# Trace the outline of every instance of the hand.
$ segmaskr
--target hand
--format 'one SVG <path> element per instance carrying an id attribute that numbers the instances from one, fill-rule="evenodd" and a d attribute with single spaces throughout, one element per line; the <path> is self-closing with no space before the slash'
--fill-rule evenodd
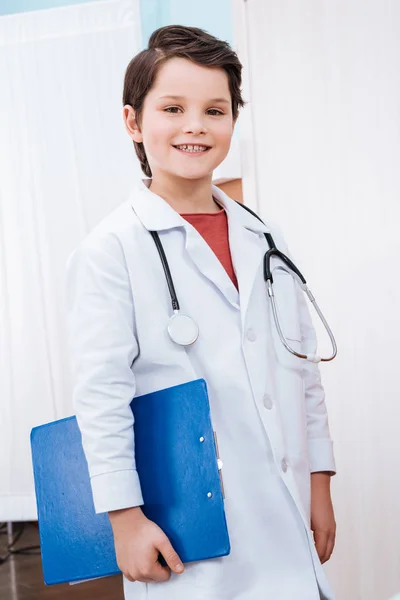
<path id="1" fill-rule="evenodd" d="M 172 546 L 168 538 L 161 529 L 152 521 L 146 518 L 140 507 L 136 507 L 116 511 L 108 512 L 113 531 L 118 566 L 126 578 L 131 582 L 138 581 L 146 583 L 167 581 L 171 575 L 171 570 L 178 574 L 182 573 L 184 569 L 182 562 Z M 159 552 L 163 556 L 168 566 L 164 567 L 159 562 Z"/>
<path id="2" fill-rule="evenodd" d="M 326 562 L 330 558 L 334 548 L 336 532 L 336 526 L 330 491 L 330 473 L 311 473 L 311 529 L 313 532 L 316 549 L 321 562 L 322 563 Z"/>

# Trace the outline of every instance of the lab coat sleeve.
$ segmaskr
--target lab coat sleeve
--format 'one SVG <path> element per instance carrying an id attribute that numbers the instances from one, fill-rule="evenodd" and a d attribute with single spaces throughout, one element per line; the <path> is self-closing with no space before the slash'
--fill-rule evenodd
<path id="1" fill-rule="evenodd" d="M 321 381 L 320 371 L 318 365 L 304 360 L 303 373 L 305 388 L 305 395 L 307 422 L 308 449 L 311 473 L 325 471 L 336 473 L 335 461 L 333 451 L 333 443 L 329 433 L 328 417 L 325 399 L 325 393 Z M 297 291 L 302 342 L 303 352 L 308 353 L 317 353 L 317 342 L 315 330 L 313 326 L 304 292 L 297 286 Z"/>
<path id="2" fill-rule="evenodd" d="M 135 381 L 131 366 L 138 353 L 138 346 L 134 332 L 134 308 L 128 273 L 123 252 L 117 239 L 110 235 L 100 242 L 92 243 L 86 241 L 76 250 L 67 263 L 67 298 L 69 341 L 72 361 L 73 391 L 74 404 L 90 475 L 95 509 L 98 513 L 142 505 L 143 501 L 140 484 L 135 464 L 133 418 L 130 403 L 135 394 Z"/>
<path id="3" fill-rule="evenodd" d="M 335 475 L 336 468 L 333 450 L 333 442 L 330 435 L 324 389 L 322 385 L 320 372 L 318 364 L 301 359 L 303 364 L 303 372 L 307 421 L 307 429 L 308 451 L 311 473 L 325 471 Z M 317 352 L 317 342 L 316 333 L 311 319 L 308 302 L 300 286 L 296 285 L 296 291 L 298 303 L 299 317 L 303 352 L 308 354 Z M 273 224 L 273 234 L 278 246 L 296 265 L 296 260 L 289 250 L 279 227 Z"/>

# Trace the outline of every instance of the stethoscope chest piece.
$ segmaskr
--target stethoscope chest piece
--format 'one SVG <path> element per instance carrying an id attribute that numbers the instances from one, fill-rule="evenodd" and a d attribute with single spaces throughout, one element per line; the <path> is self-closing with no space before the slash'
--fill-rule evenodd
<path id="1" fill-rule="evenodd" d="M 264 233 L 269 248 L 264 257 L 264 278 L 267 284 L 268 292 L 271 302 L 274 320 L 281 342 L 288 351 L 299 358 L 316 363 L 322 361 L 326 362 L 334 359 L 337 353 L 336 342 L 327 322 L 308 287 L 305 279 L 294 263 L 287 256 L 277 249 L 271 233 Z M 270 262 L 272 256 L 279 258 L 283 265 L 278 268 L 298 277 L 301 287 L 314 307 L 324 326 L 330 338 L 332 346 L 332 352 L 330 356 L 324 359 L 314 354 L 303 354 L 292 348 L 285 337 L 280 324 L 273 288 L 273 280 Z M 156 231 L 150 231 L 158 251 L 164 271 L 172 304 L 173 315 L 170 319 L 168 326 L 168 332 L 172 341 L 183 346 L 190 346 L 199 338 L 199 328 L 195 321 L 189 316 L 181 312 L 173 281 L 166 256 L 160 239 Z M 245 205 L 240 205 L 261 222 L 260 217 Z"/>
<path id="2" fill-rule="evenodd" d="M 191 345 L 198 339 L 199 333 L 199 329 L 197 323 L 189 316 L 179 311 L 174 311 L 174 315 L 170 319 L 168 326 L 168 332 L 172 341 L 180 345 L 187 346 Z"/>

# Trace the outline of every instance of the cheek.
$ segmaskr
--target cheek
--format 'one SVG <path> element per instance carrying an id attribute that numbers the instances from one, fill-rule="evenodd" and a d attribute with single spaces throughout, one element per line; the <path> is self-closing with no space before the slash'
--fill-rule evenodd
<path id="1" fill-rule="evenodd" d="M 224 150 L 229 149 L 231 143 L 232 135 L 232 129 L 229 127 L 222 127 L 216 132 L 215 133 L 215 139 L 217 146 Z"/>
<path id="2" fill-rule="evenodd" d="M 231 120 L 224 120 L 217 123 L 213 126 L 212 131 L 214 138 L 222 143 L 229 143 L 232 137 L 233 133 L 233 126 Z"/>
<path id="3" fill-rule="evenodd" d="M 172 122 L 164 118 L 154 115 L 153 117 L 143 124 L 144 138 L 144 144 L 147 152 L 151 154 L 155 152 L 165 151 L 166 147 L 173 141 L 175 134 L 176 128 Z"/>

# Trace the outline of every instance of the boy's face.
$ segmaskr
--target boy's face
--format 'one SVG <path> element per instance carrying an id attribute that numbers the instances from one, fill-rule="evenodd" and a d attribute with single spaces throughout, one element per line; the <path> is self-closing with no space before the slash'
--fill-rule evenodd
<path id="1" fill-rule="evenodd" d="M 161 172 L 187 179 L 210 178 L 213 171 L 224 159 L 228 153 L 234 127 L 227 73 L 223 69 L 200 66 L 186 59 L 174 58 L 167 61 L 160 69 L 154 85 L 145 99 L 140 130 L 134 120 L 134 111 L 124 113 L 128 124 L 131 117 L 129 133 L 136 142 L 143 142 L 147 157 L 154 177 Z M 207 146 L 205 151 L 194 152 L 200 148 L 179 149 L 175 146 L 186 145 Z"/>

